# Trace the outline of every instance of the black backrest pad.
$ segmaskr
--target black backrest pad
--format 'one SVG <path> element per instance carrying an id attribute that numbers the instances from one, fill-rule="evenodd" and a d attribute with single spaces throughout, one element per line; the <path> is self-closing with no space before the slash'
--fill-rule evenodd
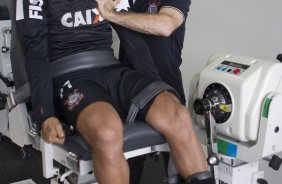
<path id="1" fill-rule="evenodd" d="M 16 26 L 15 22 L 16 22 L 15 18 L 16 12 L 16 0 L 10 0 L 12 1 L 11 14 L 12 28 L 11 43 L 11 63 L 13 74 L 14 79 L 15 83 L 15 88 L 16 90 L 20 88 L 22 86 L 27 83 L 27 77 L 25 65 L 25 58 L 23 52 L 23 51 Z"/>

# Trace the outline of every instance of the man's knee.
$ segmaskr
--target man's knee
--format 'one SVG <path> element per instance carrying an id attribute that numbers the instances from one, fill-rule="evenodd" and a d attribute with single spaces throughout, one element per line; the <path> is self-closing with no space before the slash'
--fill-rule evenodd
<path id="1" fill-rule="evenodd" d="M 114 147 L 121 144 L 122 142 L 122 133 L 121 128 L 117 127 L 114 127 L 104 126 L 100 128 L 99 127 L 96 131 L 95 129 L 95 133 L 93 136 L 93 140 L 98 146 L 107 147 Z"/>
<path id="2" fill-rule="evenodd" d="M 169 121 L 166 122 L 168 125 L 167 131 L 174 134 L 176 132 L 186 131 L 192 129 L 192 122 L 190 118 L 190 116 L 188 110 L 185 106 L 181 105 L 180 105 L 176 107 L 175 113 L 173 113 L 172 117 L 169 118 Z"/>
<path id="3" fill-rule="evenodd" d="M 171 114 L 166 114 L 170 116 L 176 111 L 176 108 L 180 105 L 179 101 L 175 95 L 167 91 L 163 91 L 165 92 L 162 92 L 156 96 L 148 112 L 147 117 L 152 117 L 150 118 L 156 119 L 163 118 L 157 116 L 161 116 L 162 113 L 167 113 L 169 112 Z"/>
<path id="4" fill-rule="evenodd" d="M 122 150 L 123 144 L 122 134 L 123 134 L 121 126 L 110 126 L 109 123 L 107 127 L 106 125 L 95 126 L 95 122 L 94 122 L 89 126 L 89 133 L 87 133 L 87 139 L 94 152 L 102 154 L 105 156 L 115 155 Z M 113 123 L 116 120 L 112 120 Z"/>
<path id="5" fill-rule="evenodd" d="M 191 120 L 189 114 L 188 109 L 180 103 L 176 96 L 169 92 L 162 92 L 157 96 L 152 105 L 147 115 L 146 119 L 147 121 L 157 125 L 161 128 L 165 129 L 166 130 L 170 130 L 173 126 L 174 130 L 176 128 L 180 128 L 178 129 L 184 128 L 190 125 L 191 124 Z"/>
<path id="6" fill-rule="evenodd" d="M 114 148 L 118 146 L 121 146 L 123 133 L 122 123 L 118 115 L 115 110 L 110 107 L 105 106 L 101 105 L 103 106 L 90 107 L 80 114 L 78 121 L 78 130 L 86 140 L 94 149 L 99 147 L 99 149 L 106 148 L 111 147 L 109 148 Z"/>

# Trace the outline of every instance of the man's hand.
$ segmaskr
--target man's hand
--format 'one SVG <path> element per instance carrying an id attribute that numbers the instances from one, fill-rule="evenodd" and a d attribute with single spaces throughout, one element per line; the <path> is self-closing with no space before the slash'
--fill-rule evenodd
<path id="1" fill-rule="evenodd" d="M 121 0 L 96 0 L 96 1 L 98 5 L 98 9 L 100 13 L 104 19 L 108 19 L 108 18 L 115 13 L 115 10 L 114 10 L 117 5 Z"/>
<path id="2" fill-rule="evenodd" d="M 43 140 L 47 142 L 47 143 L 62 144 L 64 143 L 65 139 L 65 134 L 61 124 L 59 120 L 55 117 L 50 117 L 43 122 L 42 127 L 42 136 Z"/>

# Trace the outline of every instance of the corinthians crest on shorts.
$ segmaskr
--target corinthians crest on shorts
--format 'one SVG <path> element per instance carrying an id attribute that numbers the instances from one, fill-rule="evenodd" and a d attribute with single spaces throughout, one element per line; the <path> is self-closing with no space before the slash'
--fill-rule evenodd
<path id="1" fill-rule="evenodd" d="M 85 97 L 83 93 L 79 92 L 79 90 L 78 89 L 74 89 L 68 96 L 64 103 L 64 105 L 67 105 L 68 106 L 68 110 L 72 111 L 74 107 L 78 105 L 84 97 Z"/>

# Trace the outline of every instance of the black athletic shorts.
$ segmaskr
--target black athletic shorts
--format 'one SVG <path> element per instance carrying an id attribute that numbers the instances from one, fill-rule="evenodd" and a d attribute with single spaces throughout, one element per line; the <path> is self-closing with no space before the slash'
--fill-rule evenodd
<path id="1" fill-rule="evenodd" d="M 143 88 L 153 82 L 153 81 L 142 74 L 131 69 L 118 64 L 107 67 L 90 69 L 71 73 L 54 79 L 54 85 L 55 83 L 54 91 L 56 111 L 60 115 L 59 117 L 68 124 L 76 127 L 76 122 L 80 112 L 87 106 L 95 102 L 109 102 L 117 111 L 123 120 L 125 119 L 131 104 L 131 99 L 137 95 Z M 138 112 L 138 119 L 144 121 L 146 115 L 150 105 L 149 103 L 146 108 Z"/>

